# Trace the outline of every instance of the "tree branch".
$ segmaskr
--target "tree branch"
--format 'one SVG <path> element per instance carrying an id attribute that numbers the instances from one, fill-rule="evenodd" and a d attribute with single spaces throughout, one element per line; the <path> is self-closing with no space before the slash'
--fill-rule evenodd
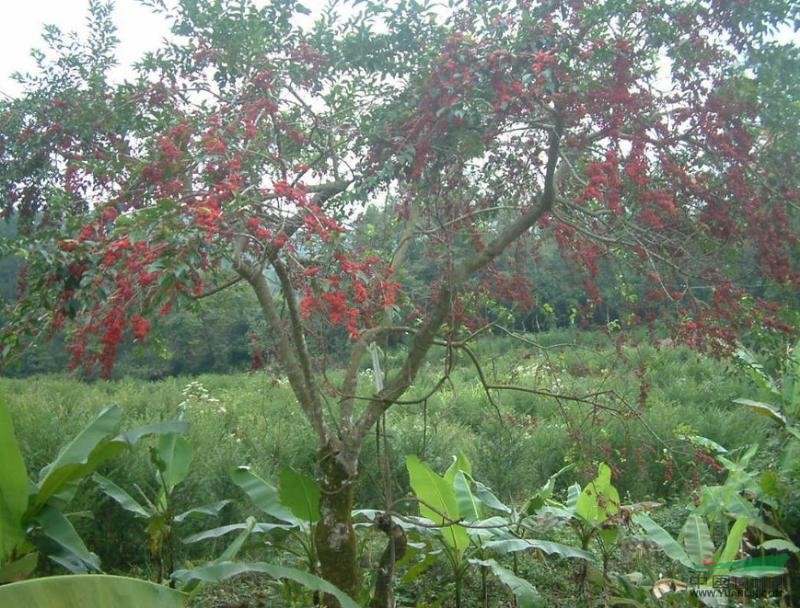
<path id="1" fill-rule="evenodd" d="M 357 394 L 358 376 L 358 369 L 361 358 L 371 342 L 387 335 L 387 329 L 391 333 L 395 331 L 406 331 L 402 328 L 392 328 L 390 311 L 386 309 L 380 326 L 363 333 L 361 339 L 354 345 L 342 385 L 342 394 L 346 396 L 341 400 L 340 413 L 340 426 L 349 430 L 353 423 L 352 417 L 354 404 L 353 395 Z M 405 224 L 404 230 L 400 240 L 400 245 L 393 256 L 390 267 L 394 272 L 404 263 L 414 232 L 419 210 L 416 206 L 412 206 Z M 407 328 L 413 333 L 413 328 Z"/>
<path id="2" fill-rule="evenodd" d="M 503 230 L 478 254 L 461 262 L 452 272 L 439 291 L 437 303 L 426 321 L 417 331 L 402 369 L 387 384 L 383 390 L 376 393 L 354 428 L 356 442 L 360 443 L 378 419 L 411 385 L 436 338 L 438 332 L 450 312 L 452 301 L 458 290 L 469 277 L 486 266 L 501 254 L 517 239 L 533 226 L 543 215 L 551 209 L 557 195 L 556 167 L 558 162 L 562 127 L 558 120 L 550 138 L 543 191 L 535 205 Z"/>
<path id="3" fill-rule="evenodd" d="M 214 287 L 204 291 L 198 295 L 192 296 L 192 299 L 198 300 L 206 298 L 216 294 L 240 282 L 243 278 L 242 276 L 238 276 L 227 281 Z"/>
<path id="4" fill-rule="evenodd" d="M 255 268 L 243 261 L 236 259 L 235 264 L 236 271 L 250 284 L 254 291 L 261 307 L 262 313 L 276 340 L 278 348 L 278 355 L 287 373 L 287 377 L 302 409 L 323 445 L 327 445 L 331 439 L 329 431 L 323 420 L 321 408 L 318 395 L 312 392 L 312 387 L 307 384 L 302 366 L 293 347 L 292 340 L 279 314 L 267 281 L 260 267 Z"/>
<path id="5" fill-rule="evenodd" d="M 370 344 L 383 336 L 394 333 L 416 333 L 415 328 L 403 326 L 380 326 L 363 331 L 360 338 L 353 346 L 342 384 L 340 408 L 341 429 L 349 431 L 353 424 L 352 417 L 354 403 L 357 398 L 358 370 L 360 361 Z"/>
<path id="6" fill-rule="evenodd" d="M 279 279 L 289 314 L 290 333 L 297 358 L 298 358 L 311 401 L 310 406 L 322 417 L 322 404 L 319 397 L 320 394 L 311 368 L 310 357 L 304 335 L 302 321 L 298 311 L 295 293 L 287 269 L 280 259 L 276 258 L 272 264 Z"/>

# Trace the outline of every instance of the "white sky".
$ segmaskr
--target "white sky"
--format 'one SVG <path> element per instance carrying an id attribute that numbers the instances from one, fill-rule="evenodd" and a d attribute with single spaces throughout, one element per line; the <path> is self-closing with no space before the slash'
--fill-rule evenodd
<path id="1" fill-rule="evenodd" d="M 57 25 L 64 33 L 74 31 L 85 34 L 89 0 L 0 0 L 3 12 L 0 22 L 0 95 L 13 96 L 20 92 L 20 87 L 11 78 L 11 73 L 31 71 L 35 66 L 30 54 L 31 48 L 46 48 L 41 36 L 45 24 Z M 113 21 L 117 28 L 116 34 L 120 41 L 117 54 L 118 64 L 117 73 L 122 79 L 126 72 L 125 68 L 140 58 L 145 52 L 157 49 L 161 41 L 169 32 L 168 25 L 163 17 L 142 6 L 135 0 L 114 0 L 114 10 Z M 314 13 L 320 10 L 327 4 L 327 0 L 305 0 L 302 4 Z M 264 0 L 256 0 L 256 4 L 264 4 Z"/>
<path id="2" fill-rule="evenodd" d="M 34 63 L 30 56 L 30 48 L 45 48 L 41 35 L 44 24 L 55 24 L 64 32 L 73 31 L 84 32 L 88 10 L 88 0 L 5 0 L 3 8 L 3 17 L 0 21 L 0 91 L 6 95 L 19 94 L 19 87 L 10 77 L 14 71 L 26 72 L 33 69 Z M 138 4 L 135 0 L 116 0 L 114 18 L 120 44 L 118 48 L 118 59 L 120 66 L 129 65 L 147 51 L 156 49 L 162 39 L 169 31 L 164 19 Z"/>
<path id="3" fill-rule="evenodd" d="M 35 68 L 29 52 L 33 48 L 45 48 L 40 35 L 45 24 L 56 24 L 63 32 L 76 31 L 84 33 L 89 0 L 4 0 L 3 17 L 0 21 L 0 95 L 13 96 L 20 92 L 19 86 L 10 77 L 14 71 L 26 72 Z M 117 56 L 119 65 L 116 72 L 122 76 L 125 72 L 125 68 L 138 59 L 147 51 L 156 49 L 161 41 L 168 33 L 167 23 L 162 17 L 141 6 L 136 0 L 116 0 L 113 20 L 117 28 L 117 35 L 120 40 Z M 776 37 L 782 41 L 800 42 L 800 35 L 784 30 Z M 321 8 L 325 0 L 305 0 L 304 5 L 312 10 Z"/>

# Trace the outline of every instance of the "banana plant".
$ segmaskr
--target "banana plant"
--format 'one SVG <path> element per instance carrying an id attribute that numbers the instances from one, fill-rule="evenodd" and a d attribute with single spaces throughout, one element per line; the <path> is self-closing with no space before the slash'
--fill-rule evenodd
<path id="1" fill-rule="evenodd" d="M 217 583 L 246 572 L 258 572 L 283 581 L 289 580 L 297 582 L 312 591 L 326 593 L 336 597 L 343 608 L 359 608 L 354 601 L 328 582 L 309 573 L 284 566 L 261 562 L 249 563 L 238 563 L 233 561 L 255 526 L 255 520 L 251 518 L 237 537 L 218 558 L 206 564 L 195 568 L 175 571 L 172 579 L 179 585 L 177 589 L 133 578 L 95 574 L 46 577 L 17 582 L 0 586 L 0 606 L 79 606 L 83 608 L 106 608 L 110 606 L 117 608 L 185 608 L 207 584 Z"/>
<path id="2" fill-rule="evenodd" d="M 278 489 L 258 476 L 245 466 L 239 466 L 232 470 L 230 475 L 233 482 L 245 492 L 256 508 L 269 517 L 270 521 L 253 523 L 252 527 L 246 522 L 231 524 L 212 528 L 183 538 L 182 543 L 191 544 L 220 538 L 235 532 L 242 532 L 249 529 L 248 534 L 258 535 L 265 534 L 280 534 L 285 537 L 292 530 L 308 529 L 308 527 L 301 518 L 295 516 L 292 511 L 281 500 Z"/>
<path id="3" fill-rule="evenodd" d="M 244 573 L 256 573 L 265 574 L 279 581 L 296 583 L 315 593 L 325 593 L 336 598 L 342 608 L 358 608 L 358 604 L 335 586 L 312 573 L 290 567 L 263 562 L 243 562 L 233 561 L 252 533 L 265 533 L 279 528 L 286 529 L 287 525 L 277 524 L 259 524 L 252 516 L 241 525 L 237 524 L 235 528 L 239 533 L 222 554 L 214 560 L 204 565 L 188 569 L 178 570 L 172 573 L 172 577 L 182 591 L 188 594 L 187 602 L 193 598 L 208 584 L 215 584 Z M 259 508 L 268 507 L 272 511 L 274 497 L 271 492 L 274 488 L 244 468 L 239 466 L 238 472 L 249 474 L 237 479 L 249 488 L 248 496 L 257 495 Z M 284 516 L 290 516 L 278 505 L 276 510 Z M 224 531 L 220 530 L 218 536 L 226 534 L 231 530 Z M 298 512 L 302 508 L 297 504 Z"/>
<path id="4" fill-rule="evenodd" d="M 786 552 L 778 555 L 741 559 L 737 560 L 745 533 L 750 523 L 747 517 L 738 517 L 728 531 L 724 541 L 719 546 L 715 546 L 708 522 L 702 514 L 694 512 L 689 514 L 677 539 L 672 536 L 645 513 L 633 514 L 632 521 L 643 530 L 644 538 L 654 543 L 674 562 L 684 567 L 688 574 L 687 581 L 671 578 L 671 589 L 694 590 L 700 601 L 709 606 L 726 606 L 726 599 L 713 593 L 712 583 L 715 576 L 758 577 L 781 576 L 785 574 L 784 565 L 789 557 L 788 553 L 798 553 L 800 549 L 788 540 L 778 539 L 762 543 L 758 548 L 761 552 L 771 551 Z"/>
<path id="5" fill-rule="evenodd" d="M 543 599 L 531 583 L 517 575 L 516 564 L 511 569 L 501 565 L 498 559 L 526 551 L 553 554 L 566 558 L 593 559 L 590 553 L 559 543 L 524 537 L 519 526 L 520 513 L 501 502 L 488 487 L 473 478 L 471 465 L 464 455 L 460 454 L 441 477 L 415 456 L 408 456 L 406 461 L 411 487 L 418 501 L 422 523 L 434 528 L 422 526 L 422 530 L 434 531 L 441 542 L 443 552 L 453 572 L 456 606 L 460 606 L 462 584 L 471 565 L 480 569 L 482 588 L 486 600 L 486 575 L 491 574 L 510 590 L 520 608 L 543 605 Z"/>
<path id="6" fill-rule="evenodd" d="M 287 467 L 282 468 L 279 472 L 279 486 L 275 487 L 251 471 L 249 467 L 240 466 L 231 471 L 231 480 L 248 496 L 255 507 L 269 517 L 269 521 L 257 523 L 253 531 L 254 534 L 270 534 L 274 541 L 280 542 L 282 549 L 301 559 L 309 570 L 313 572 L 316 567 L 316 555 L 313 539 L 313 526 L 320 518 L 320 489 L 314 480 Z M 183 540 L 190 543 L 222 535 L 239 528 L 243 524 L 235 524 L 199 533 Z M 300 546 L 299 553 L 287 543 L 281 542 L 290 538 Z"/>
<path id="7" fill-rule="evenodd" d="M 0 586 L 0 605 L 12 607 L 57 606 L 79 606 L 83 608 L 107 608 L 111 606 L 118 608 L 184 608 L 186 595 L 180 591 L 139 579 L 101 574 L 57 576 L 32 579 Z"/>
<path id="8" fill-rule="evenodd" d="M 0 396 L 0 530 L 0 583 L 23 580 L 34 572 L 40 556 L 44 556 L 73 573 L 99 572 L 101 567 L 97 556 L 88 549 L 73 526 L 65 511 L 75 496 L 81 482 L 93 474 L 98 467 L 136 445 L 143 437 L 185 430 L 185 422 L 164 423 L 135 429 L 120 434 L 122 411 L 116 406 L 106 407 L 81 431 L 61 449 L 52 462 L 41 469 L 36 479 L 30 479 L 15 434 L 10 412 Z"/>
<path id="9" fill-rule="evenodd" d="M 722 484 L 705 485 L 701 488 L 695 512 L 704 517 L 711 528 L 712 534 L 725 535 L 731 520 L 743 517 L 747 518 L 752 532 L 763 541 L 768 538 L 789 540 L 788 535 L 780 528 L 777 518 L 773 515 L 778 506 L 771 484 L 775 481 L 770 471 L 761 472 L 752 469 L 751 463 L 760 446 L 755 445 L 730 451 L 703 437 L 689 437 L 694 444 L 704 446 L 728 473 Z"/>
<path id="10" fill-rule="evenodd" d="M 524 510 L 527 516 L 519 523 L 522 528 L 532 532 L 553 527 L 569 527 L 575 533 L 580 544 L 580 551 L 584 559 L 579 564 L 580 568 L 576 578 L 581 593 L 585 593 L 587 582 L 615 595 L 641 595 L 641 589 L 633 582 L 639 573 L 621 575 L 609 572 L 609 561 L 618 548 L 623 532 L 629 528 L 629 520 L 633 514 L 650 510 L 660 506 L 655 502 L 643 502 L 632 504 L 621 504 L 618 491 L 612 484 L 610 466 L 600 462 L 596 477 L 583 488 L 577 482 L 568 488 L 566 502 L 560 503 L 553 498 L 554 481 L 564 470 L 558 472 L 526 503 Z M 593 568 L 596 553 L 599 553 L 602 569 Z M 625 605 L 625 598 L 617 597 Z"/>
<path id="11" fill-rule="evenodd" d="M 766 416 L 779 424 L 785 432 L 795 439 L 800 440 L 800 342 L 799 340 L 789 352 L 784 365 L 783 377 L 776 379 L 770 376 L 752 353 L 740 346 L 734 355 L 736 359 L 758 387 L 768 394 L 770 398 L 768 402 L 744 398 L 734 399 L 735 403 L 745 406 L 755 412 Z"/>
<path id="12" fill-rule="evenodd" d="M 575 527 L 581 541 L 581 549 L 589 550 L 592 539 L 596 540 L 602 556 L 603 570 L 604 576 L 607 571 L 608 561 L 613 552 L 620 535 L 623 520 L 620 516 L 622 506 L 618 492 L 611 482 L 611 468 L 604 463 L 599 463 L 597 477 L 586 485 L 582 490 L 575 503 Z"/>
<path id="13" fill-rule="evenodd" d="M 710 593 L 708 588 L 714 575 L 724 575 L 736 569 L 735 576 L 778 576 L 784 574 L 783 564 L 788 558 L 788 554 L 800 552 L 783 531 L 767 522 L 764 517 L 765 508 L 774 506 L 774 500 L 764 488 L 763 476 L 751 470 L 750 464 L 758 449 L 757 445 L 749 446 L 738 456 L 704 437 L 688 437 L 691 442 L 713 453 L 714 458 L 729 472 L 723 484 L 702 486 L 699 496 L 699 502 L 687 518 L 678 538 L 673 538 L 644 513 L 635 514 L 632 519 L 644 532 L 645 537 L 660 547 L 672 561 L 681 564 L 689 573 L 689 583 L 669 579 L 669 589 L 695 590 L 700 601 L 710 606 L 726 605 L 724 599 Z M 760 538 L 760 544 L 748 550 L 753 554 L 778 553 L 780 557 L 761 563 L 762 558 L 757 556 L 742 563 L 734 561 L 746 531 L 751 538 Z M 716 547 L 713 540 L 715 536 L 725 541 Z"/>
<path id="14" fill-rule="evenodd" d="M 622 506 L 618 492 L 611 481 L 611 469 L 606 463 L 599 463 L 596 477 L 583 488 L 577 483 L 568 488 L 566 503 L 562 504 L 552 499 L 553 477 L 526 506 L 526 511 L 533 516 L 532 520 L 539 526 L 543 523 L 551 525 L 566 524 L 573 528 L 578 537 L 582 551 L 591 552 L 594 541 L 602 554 L 603 567 L 605 572 L 608 560 L 615 548 L 628 513 L 640 509 L 649 508 L 646 503 Z"/>
<path id="15" fill-rule="evenodd" d="M 157 488 L 150 497 L 137 486 L 139 500 L 109 479 L 97 473 L 93 474 L 93 479 L 103 493 L 115 501 L 124 509 L 143 521 L 148 538 L 148 545 L 150 554 L 156 565 L 158 582 L 164 580 L 166 574 L 174 570 L 175 542 L 175 527 L 189 518 L 204 516 L 216 517 L 231 500 L 223 500 L 199 507 L 195 507 L 178 514 L 174 513 L 173 497 L 176 487 L 186 479 L 189 474 L 193 448 L 183 432 L 172 432 L 160 436 L 156 447 L 150 448 L 150 458 L 154 468 L 154 478 Z M 176 422 L 182 422 L 180 414 Z"/>
<path id="16" fill-rule="evenodd" d="M 198 533 L 183 539 L 183 543 L 195 543 L 224 536 L 233 532 L 248 529 L 253 536 L 268 535 L 270 542 L 278 546 L 282 552 L 290 554 L 297 558 L 308 572 L 314 574 L 317 569 L 317 557 L 314 539 L 314 524 L 321 519 L 320 507 L 321 491 L 314 480 L 287 467 L 280 469 L 277 488 L 251 471 L 248 467 L 240 466 L 231 471 L 231 480 L 245 492 L 255 507 L 268 517 L 269 521 L 255 522 L 250 527 L 246 522 L 218 527 Z M 305 588 L 311 588 L 296 577 L 284 577 L 285 581 L 300 582 Z M 292 595 L 295 589 L 290 585 L 284 585 L 287 595 Z"/>

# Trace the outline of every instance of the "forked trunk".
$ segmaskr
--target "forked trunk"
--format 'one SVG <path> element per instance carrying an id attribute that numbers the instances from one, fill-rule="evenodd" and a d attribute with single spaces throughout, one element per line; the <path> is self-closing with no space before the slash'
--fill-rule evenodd
<path id="1" fill-rule="evenodd" d="M 357 561 L 357 540 L 351 516 L 356 478 L 355 456 L 351 462 L 343 458 L 341 454 L 328 447 L 320 450 L 318 454 L 318 465 L 322 479 L 321 520 L 317 523 L 315 531 L 315 544 L 320 566 L 320 575 L 325 579 L 353 598 L 357 598 L 360 587 L 360 579 Z M 322 606 L 329 608 L 339 608 L 339 602 L 331 596 L 325 595 L 322 600 Z"/>

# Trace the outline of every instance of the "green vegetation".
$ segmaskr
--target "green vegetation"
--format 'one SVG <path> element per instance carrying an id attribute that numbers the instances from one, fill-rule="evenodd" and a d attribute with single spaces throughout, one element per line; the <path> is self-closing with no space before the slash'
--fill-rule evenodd
<path id="1" fill-rule="evenodd" d="M 417 511 L 405 496 L 426 496 L 420 514 L 444 528 L 424 528 L 401 520 L 413 547 L 397 563 L 397 596 L 402 605 L 427 605 L 443 587 L 469 607 L 479 598 L 500 598 L 510 592 L 523 607 L 546 597 L 547 605 L 571 605 L 578 598 L 607 598 L 622 592 L 616 575 L 648 568 L 670 570 L 669 557 L 692 569 L 699 554 L 685 530 L 694 522 L 695 540 L 723 548 L 730 532 L 729 512 L 761 522 L 763 544 L 776 537 L 793 547 L 786 533 L 797 529 L 790 502 L 797 485 L 781 472 L 791 469 L 775 441 L 771 419 L 733 403 L 742 395 L 769 396 L 733 363 L 718 362 L 682 348 L 616 340 L 603 334 L 575 331 L 536 335 L 537 347 L 514 338 L 485 338 L 474 345 L 487 365 L 485 381 L 527 389 L 486 393 L 469 358 L 457 360 L 445 388 L 422 402 L 399 407 L 388 415 L 378 458 L 374 442 L 364 447 L 368 454 L 357 501 L 357 521 L 369 523 L 393 495 L 392 511 L 410 516 Z M 63 375 L 0 380 L 29 471 L 46 465 L 64 442 L 102 413 L 108 403 L 118 404 L 127 429 L 180 419 L 190 424 L 185 436 L 178 429 L 105 464 L 94 482 L 84 481 L 69 507 L 70 521 L 106 571 L 161 580 L 177 566 L 208 562 L 229 546 L 228 533 L 247 531 L 241 556 L 249 566 L 230 566 L 227 572 L 267 572 L 264 559 L 308 571 L 315 563 L 311 526 L 319 516 L 313 472 L 314 435 L 292 405 L 292 395 L 284 379 L 260 374 L 205 375 L 149 382 L 126 380 L 87 384 Z M 309 599 L 303 586 L 287 582 L 271 587 L 269 605 L 301 605 Z M 640 553 L 635 527 L 619 513 L 621 503 L 667 556 Z M 362 548 L 374 571 L 384 540 L 361 523 Z M 424 395 L 440 380 L 436 368 L 422 373 L 409 396 Z M 199 605 L 228 597 L 233 587 L 206 589 Z M 627 591 L 634 594 L 656 581 L 651 573 Z M 684 511 L 687 493 L 697 493 L 697 510 Z M 465 521 L 460 533 L 447 535 L 448 522 Z M 430 496 L 438 486 L 451 488 L 452 498 Z M 268 521 L 253 525 L 239 522 L 266 515 Z M 475 521 L 490 524 L 487 529 L 468 528 Z M 56 572 L 40 561 L 39 573 Z M 637 511 L 646 504 L 649 516 Z"/>

